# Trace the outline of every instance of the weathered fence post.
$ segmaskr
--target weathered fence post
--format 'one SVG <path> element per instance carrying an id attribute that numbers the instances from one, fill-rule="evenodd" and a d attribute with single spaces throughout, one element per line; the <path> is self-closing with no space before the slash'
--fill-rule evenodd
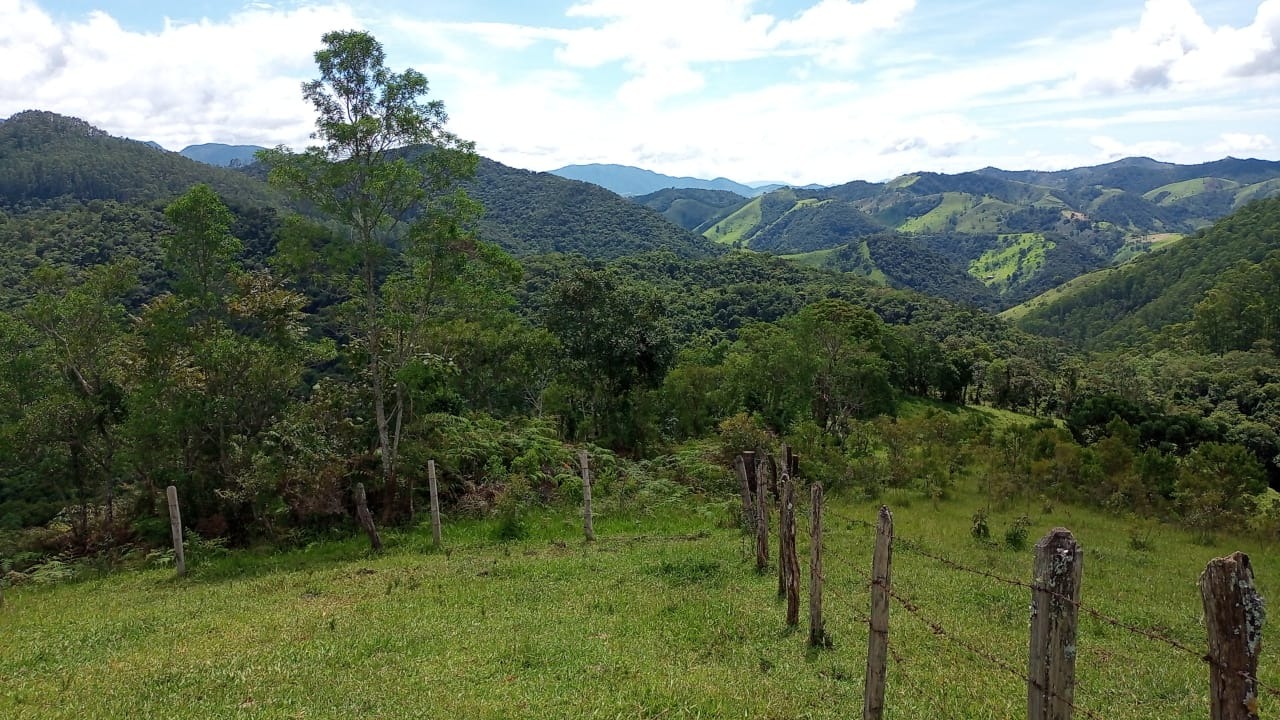
<path id="1" fill-rule="evenodd" d="M 369 537 L 372 549 L 376 552 L 380 552 L 384 548 L 368 507 L 365 488 L 362 482 L 357 482 L 353 490 L 353 494 L 358 521 Z"/>
<path id="2" fill-rule="evenodd" d="M 435 461 L 433 459 L 428 461 L 429 498 L 433 541 L 433 546 L 437 549 L 442 548 L 442 534 L 438 490 L 438 484 Z"/>
<path id="3" fill-rule="evenodd" d="M 883 716 L 887 667 L 891 574 L 892 545 L 894 532 L 892 514 L 886 505 L 879 509 L 876 531 L 876 543 L 873 556 L 868 652 L 864 691 L 864 701 L 863 720 L 880 720 Z"/>
<path id="4" fill-rule="evenodd" d="M 756 561 L 757 572 L 764 573 L 768 567 L 768 541 L 769 501 L 764 481 L 764 463 L 762 462 L 756 473 L 757 482 L 755 500 Z"/>
<path id="5" fill-rule="evenodd" d="M 592 479 L 589 465 L 590 459 L 588 452 L 584 449 L 579 451 L 579 457 L 583 483 L 583 503 L 584 533 L 586 541 L 591 542 L 595 540 L 592 506 Z"/>
<path id="6" fill-rule="evenodd" d="M 1070 720 L 1072 716 L 1075 684 L 1075 662 L 1077 655 L 1077 621 L 1083 553 L 1070 531 L 1064 528 L 1054 528 L 1037 543 L 1035 551 L 1031 613 L 1028 684 L 1028 720 Z"/>
<path id="7" fill-rule="evenodd" d="M 182 524 L 176 486 L 171 485 L 166 488 L 166 494 L 170 520 L 172 541 L 174 549 L 174 558 L 176 571 L 178 576 L 184 576 L 186 572 Z"/>
<path id="8" fill-rule="evenodd" d="M 780 532 L 782 537 L 780 561 L 785 567 L 786 624 L 790 627 L 798 626 L 799 619 L 799 568 L 796 547 L 796 528 L 794 508 L 794 482 L 785 474 L 782 479 L 782 494 Z"/>
<path id="9" fill-rule="evenodd" d="M 1208 637 L 1210 673 L 1210 720 L 1255 720 L 1259 719 L 1258 706 L 1257 667 L 1261 646 L 1261 632 L 1265 617 L 1263 601 L 1256 590 L 1250 562 L 1247 555 L 1237 552 L 1228 557 L 1211 560 L 1199 580 Z"/>
<path id="10" fill-rule="evenodd" d="M 811 487 L 810 528 L 810 585 L 809 622 L 810 628 L 809 645 L 816 647 L 825 647 L 829 645 L 829 639 L 826 633 L 823 617 L 823 590 L 822 545 L 823 536 L 822 519 L 824 497 L 822 484 L 816 481 Z"/>
<path id="11" fill-rule="evenodd" d="M 751 503 L 751 495 L 745 459 L 745 453 L 741 453 L 734 458 L 734 467 L 739 480 L 741 503 L 742 503 L 740 525 L 745 530 L 751 527 L 752 520 L 754 513 Z"/>

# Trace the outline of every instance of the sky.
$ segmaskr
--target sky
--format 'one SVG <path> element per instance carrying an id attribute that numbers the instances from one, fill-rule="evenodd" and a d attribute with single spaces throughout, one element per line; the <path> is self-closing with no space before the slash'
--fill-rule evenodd
<path id="1" fill-rule="evenodd" d="M 206 142 L 304 148 L 316 118 L 298 87 L 317 75 L 313 57 L 326 30 L 367 29 L 383 44 L 392 69 L 417 68 L 431 81 L 431 96 L 445 101 L 452 132 L 475 142 L 479 153 L 515 167 L 546 171 L 570 164 L 619 163 L 675 175 L 731 178 L 741 182 L 838 183 L 856 179 L 879 181 L 914 171 L 961 172 L 986 167 L 1051 170 L 1097 164 L 1132 155 L 1188 164 L 1229 156 L 1280 159 L 1280 0 L 561 0 L 0 0 L 0 118 L 31 108 L 77 116 L 115 135 L 158 142 L 169 150 Z"/>

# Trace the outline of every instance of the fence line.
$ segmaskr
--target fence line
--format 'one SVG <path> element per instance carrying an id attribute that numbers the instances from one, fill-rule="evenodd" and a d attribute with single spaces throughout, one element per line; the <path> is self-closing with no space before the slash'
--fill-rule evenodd
<path id="1" fill-rule="evenodd" d="M 987 570 L 972 567 L 931 550 L 919 542 L 896 535 L 892 538 L 892 544 L 953 570 L 1032 592 L 1033 599 L 1037 594 L 1065 602 L 1076 611 L 1083 610 L 1086 614 L 1103 623 L 1158 643 L 1200 660 L 1221 673 L 1228 673 L 1242 678 L 1256 690 L 1280 698 L 1280 690 L 1262 682 L 1257 676 L 1255 667 L 1245 670 L 1234 667 L 1208 653 L 1202 653 L 1184 642 L 1153 629 L 1144 628 L 1112 616 L 1083 603 L 1079 599 L 1035 583 L 1002 576 Z M 916 619 L 924 623 L 936 634 L 943 636 L 972 654 L 1019 678 L 1045 698 L 1055 698 L 1064 705 L 1092 719 L 1101 718 L 1098 714 L 1075 705 L 1072 698 L 1053 691 L 1002 660 L 946 631 L 940 623 L 925 616 L 918 606 L 886 585 L 887 594 Z M 849 530 L 860 528 L 876 533 L 877 526 L 865 520 L 837 513 L 827 513 Z M 880 585 L 855 565 L 848 565 L 864 580 L 866 589 Z M 901 657 L 890 648 L 895 663 L 901 664 Z M 870 618 L 855 616 L 856 621 L 870 623 Z M 1074 682 L 1068 679 L 1070 690 L 1074 691 Z"/>
<path id="2" fill-rule="evenodd" d="M 949 632 L 938 622 L 924 615 L 920 607 L 890 587 L 885 587 L 885 591 L 914 618 L 924 624 L 936 635 L 940 636 L 998 668 L 1018 678 L 1030 686 L 1042 692 L 1062 700 L 1074 710 L 1079 712 L 1094 720 L 1103 720 L 1099 715 L 1076 704 L 1070 699 L 1053 692 L 1004 661 Z"/>

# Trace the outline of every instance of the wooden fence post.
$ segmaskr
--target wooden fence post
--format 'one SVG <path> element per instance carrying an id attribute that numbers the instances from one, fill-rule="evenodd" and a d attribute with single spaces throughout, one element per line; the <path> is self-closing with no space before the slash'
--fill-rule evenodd
<path id="1" fill-rule="evenodd" d="M 435 461 L 433 459 L 428 461 L 429 494 L 433 544 L 436 549 L 442 548 L 442 534 L 438 490 L 438 484 Z"/>
<path id="2" fill-rule="evenodd" d="M 372 549 L 376 552 L 382 552 L 383 545 L 373 520 L 367 504 L 366 490 L 362 482 L 358 482 L 353 489 L 353 493 L 358 521 L 369 537 Z"/>
<path id="3" fill-rule="evenodd" d="M 824 496 L 822 484 L 816 481 L 811 487 L 810 528 L 810 586 L 809 621 L 810 629 L 809 644 L 814 647 L 826 647 L 831 644 L 826 633 L 823 617 L 823 588 L 822 549 L 823 534 L 822 519 Z"/>
<path id="4" fill-rule="evenodd" d="M 756 562 L 756 566 L 759 573 L 764 573 L 768 567 L 768 543 L 769 501 L 764 480 L 764 465 L 763 460 L 757 471 L 757 489 L 755 497 Z"/>
<path id="5" fill-rule="evenodd" d="M 1070 531 L 1064 528 L 1054 528 L 1037 543 L 1035 550 L 1031 615 L 1028 684 L 1028 720 L 1070 720 L 1073 712 L 1075 681 L 1075 662 L 1077 655 L 1077 621 L 1083 553 Z"/>
<path id="6" fill-rule="evenodd" d="M 786 624 L 790 627 L 798 626 L 799 619 L 799 568 L 796 547 L 796 528 L 794 508 L 794 482 L 785 474 L 782 480 L 782 494 L 780 533 L 782 537 L 780 561 L 785 567 Z"/>
<path id="7" fill-rule="evenodd" d="M 892 514 L 886 505 L 879 509 L 876 531 L 876 543 L 873 556 L 868 652 L 864 691 L 864 701 L 863 720 L 879 720 L 883 717 L 887 664 L 891 578 L 891 560 L 894 529 Z"/>
<path id="8" fill-rule="evenodd" d="M 1257 667 L 1262 641 L 1261 632 L 1265 617 L 1263 601 L 1257 592 L 1249 558 L 1244 553 L 1237 552 L 1228 557 L 1211 560 L 1199 580 L 1208 637 L 1210 672 L 1210 720 L 1255 720 L 1259 719 L 1258 706 Z"/>
<path id="9" fill-rule="evenodd" d="M 579 457 L 583 483 L 583 503 L 584 533 L 586 541 L 591 542 L 595 540 L 592 505 L 592 479 L 589 465 L 590 459 L 588 452 L 584 449 L 579 451 Z"/>
<path id="10" fill-rule="evenodd" d="M 745 530 L 751 527 L 754 512 L 751 503 L 751 494 L 745 460 L 745 453 L 741 453 L 734 458 L 734 468 L 739 480 L 741 504 L 740 526 Z"/>
<path id="11" fill-rule="evenodd" d="M 166 488 L 166 494 L 170 520 L 172 541 L 174 549 L 174 558 L 176 571 L 178 576 L 184 576 L 186 572 L 182 524 L 176 486 L 171 485 Z"/>

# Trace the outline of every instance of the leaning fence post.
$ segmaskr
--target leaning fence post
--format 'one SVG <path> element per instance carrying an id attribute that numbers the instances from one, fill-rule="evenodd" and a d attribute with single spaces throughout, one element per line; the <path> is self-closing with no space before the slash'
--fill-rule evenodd
<path id="1" fill-rule="evenodd" d="M 746 468 L 745 453 L 741 453 L 734 458 L 734 467 L 739 480 L 740 494 L 742 506 L 740 523 L 744 530 L 750 528 L 754 514 L 751 503 L 751 496 L 748 473 Z"/>
<path id="2" fill-rule="evenodd" d="M 172 541 L 174 549 L 174 558 L 176 571 L 178 576 L 184 576 L 186 572 L 182 524 L 176 486 L 171 485 L 166 488 L 166 494 L 170 520 Z"/>
<path id="3" fill-rule="evenodd" d="M 1265 617 L 1263 601 L 1256 590 L 1250 562 L 1247 555 L 1237 552 L 1228 557 L 1211 560 L 1199 580 L 1208 637 L 1210 673 L 1210 700 L 1211 720 L 1258 720 L 1257 664 L 1261 648 L 1261 632 Z"/>
<path id="4" fill-rule="evenodd" d="M 353 490 L 353 494 L 358 521 L 369 537 L 372 549 L 376 552 L 381 552 L 383 548 L 382 542 L 373 520 L 367 504 L 367 498 L 365 488 L 362 482 L 357 482 Z"/>
<path id="5" fill-rule="evenodd" d="M 428 461 L 429 496 L 433 542 L 433 546 L 437 549 L 442 548 L 442 536 L 437 477 L 435 461 L 433 459 Z"/>
<path id="6" fill-rule="evenodd" d="M 1070 720 L 1072 716 L 1075 684 L 1075 662 L 1077 655 L 1077 621 L 1083 555 L 1080 545 L 1066 528 L 1054 528 L 1037 543 L 1035 552 L 1031 614 L 1028 685 L 1028 720 Z"/>
<path id="7" fill-rule="evenodd" d="M 893 517 L 887 506 L 880 506 L 876 531 L 876 543 L 873 556 L 871 595 L 871 608 L 867 663 L 864 687 L 863 720 L 880 720 L 883 716 L 887 667 L 891 574 L 891 562 L 893 535 Z"/>
<path id="8" fill-rule="evenodd" d="M 584 449 L 579 451 L 579 457 L 583 483 L 583 501 L 584 533 L 586 541 L 591 542 L 595 540 L 592 506 L 592 479 L 589 465 L 590 459 L 588 452 Z"/>
<path id="9" fill-rule="evenodd" d="M 763 463 L 757 470 L 757 491 L 755 497 L 756 562 L 757 572 L 764 573 L 768 567 L 768 542 L 769 502 L 764 482 Z"/>
<path id="10" fill-rule="evenodd" d="M 796 528 L 794 508 L 794 482 L 784 474 L 782 482 L 783 493 L 781 511 L 783 518 L 780 524 L 780 533 L 782 537 L 782 552 L 779 561 L 786 565 L 785 572 L 786 624 L 790 627 L 798 626 L 799 619 L 799 568 L 796 547 Z"/>
<path id="11" fill-rule="evenodd" d="M 810 628 L 809 645 L 816 647 L 826 647 L 829 643 L 823 619 L 823 590 L 822 545 L 823 534 L 822 519 L 824 495 L 821 483 L 815 482 L 811 487 L 810 528 L 810 585 L 809 622 Z"/>

